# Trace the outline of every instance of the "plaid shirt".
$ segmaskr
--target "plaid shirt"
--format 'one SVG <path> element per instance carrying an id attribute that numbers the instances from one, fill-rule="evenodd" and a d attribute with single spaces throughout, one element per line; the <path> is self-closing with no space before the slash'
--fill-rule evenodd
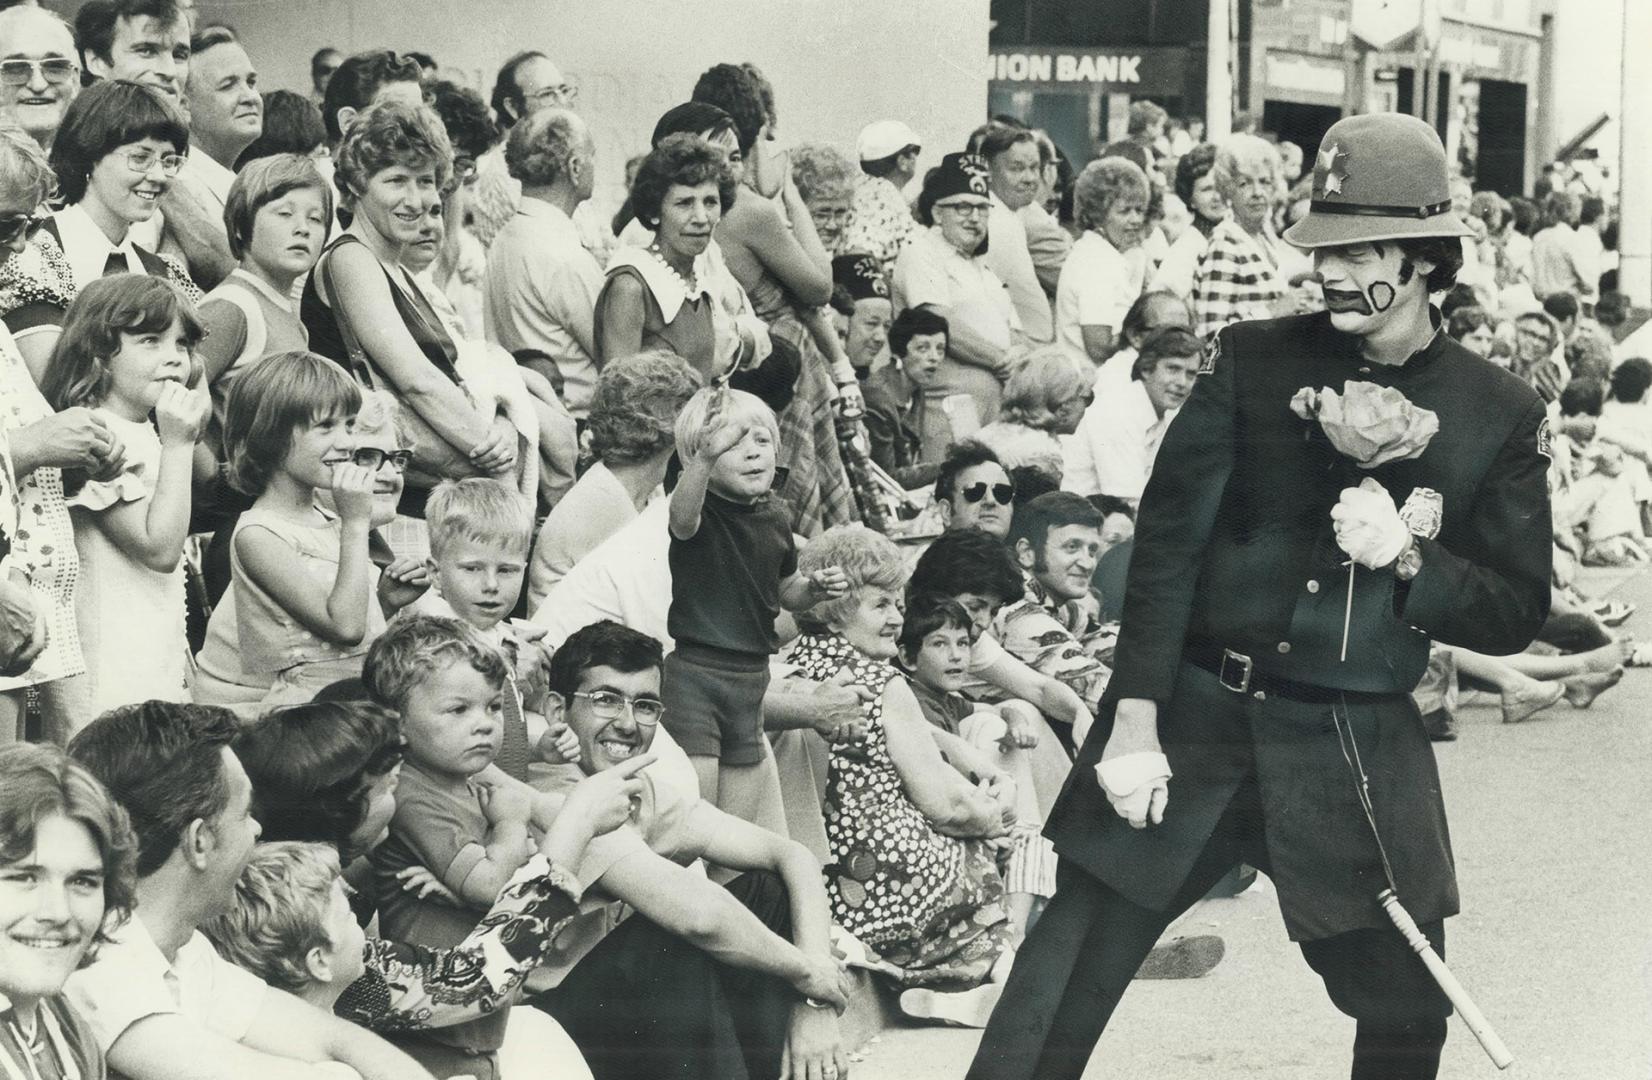
<path id="1" fill-rule="evenodd" d="M 1285 294 L 1285 287 L 1274 261 L 1259 243 L 1230 218 L 1216 225 L 1194 273 L 1192 297 L 1196 333 L 1206 337 L 1236 321 L 1271 318 L 1273 304 Z M 1271 246 L 1279 243 L 1270 234 L 1267 241 Z"/>

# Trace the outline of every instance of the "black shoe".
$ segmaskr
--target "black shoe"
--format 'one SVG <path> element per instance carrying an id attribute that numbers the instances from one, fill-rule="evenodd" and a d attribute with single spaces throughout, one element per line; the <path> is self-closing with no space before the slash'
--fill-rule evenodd
<path id="1" fill-rule="evenodd" d="M 1186 979 L 1203 977 L 1217 966 L 1225 954 L 1224 939 L 1214 935 L 1198 935 L 1193 937 L 1181 938 L 1154 948 L 1135 975 L 1136 979 Z"/>
<path id="2" fill-rule="evenodd" d="M 1424 717 L 1425 730 L 1431 741 L 1440 742 L 1455 741 L 1458 737 L 1458 728 L 1454 717 L 1446 709 L 1440 709 L 1430 713 Z"/>

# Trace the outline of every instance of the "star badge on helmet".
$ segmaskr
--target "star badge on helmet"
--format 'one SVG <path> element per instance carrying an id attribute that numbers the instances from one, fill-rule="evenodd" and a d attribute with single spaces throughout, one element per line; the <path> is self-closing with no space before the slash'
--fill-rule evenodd
<path id="1" fill-rule="evenodd" d="M 1343 195 L 1343 184 L 1348 178 L 1347 159 L 1351 156 L 1337 144 L 1333 144 L 1319 151 L 1316 172 L 1317 170 L 1321 191 L 1324 196 Z"/>

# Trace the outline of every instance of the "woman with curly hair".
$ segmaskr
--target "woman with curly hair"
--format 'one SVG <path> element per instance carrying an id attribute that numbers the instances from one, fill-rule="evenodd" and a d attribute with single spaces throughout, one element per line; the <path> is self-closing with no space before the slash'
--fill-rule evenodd
<path id="1" fill-rule="evenodd" d="M 149 223 L 183 165 L 190 142 L 186 121 L 169 99 L 135 83 L 118 80 L 98 83 L 82 92 L 68 108 L 51 149 L 50 160 L 63 206 L 44 220 L 32 243 L 0 272 L 0 316 L 12 332 L 37 383 L 40 379 L 59 335 L 68 305 L 89 282 L 108 274 L 129 272 L 164 277 L 181 287 L 192 302 L 202 296 L 181 264 L 135 243 L 135 227 Z"/>
<path id="2" fill-rule="evenodd" d="M 1191 295 L 1195 316 L 1195 330 L 1204 337 L 1235 321 L 1266 318 L 1294 312 L 1296 304 L 1286 288 L 1291 271 L 1302 259 L 1273 232 L 1273 209 L 1283 193 L 1278 150 L 1255 135 L 1235 133 L 1218 144 L 1212 170 L 1218 189 L 1233 212 L 1210 232 L 1207 248 L 1195 270 Z"/>
<path id="3" fill-rule="evenodd" d="M 1074 358 L 1099 366 L 1118 348 L 1124 316 L 1143 291 L 1148 259 L 1143 247 L 1151 188 L 1146 174 L 1126 158 L 1114 157 L 1091 162 L 1075 183 L 1075 220 L 1082 232 L 1063 267 L 1057 291 L 1055 308 L 1056 340 Z"/>
<path id="4" fill-rule="evenodd" d="M 1074 363 L 1069 353 L 1059 346 L 1046 346 L 1032 353 L 1012 374 L 1005 388 L 1003 408 L 999 420 L 978 430 L 971 438 L 993 450 L 1006 470 L 1012 471 L 1025 466 L 1033 467 L 1060 483 L 1064 465 L 1063 437 L 1073 435 L 1095 395 L 1092 387 L 1094 377 Z"/>
<path id="5" fill-rule="evenodd" d="M 438 480 L 481 475 L 509 478 L 517 467 L 519 433 L 495 400 L 474 401 L 456 372 L 457 343 L 403 264 L 408 248 L 420 241 L 429 210 L 452 175 L 452 147 L 438 117 L 426 107 L 385 102 L 364 110 L 347 129 L 337 151 L 335 182 L 342 206 L 353 215 L 349 227 L 324 250 L 304 289 L 299 312 L 314 351 L 346 367 L 365 384 L 390 390 L 403 406 L 416 433 L 416 457 L 408 472 L 401 512 L 422 520 L 425 497 Z M 411 555 L 422 547 L 416 528 L 406 545 Z"/>
<path id="6" fill-rule="evenodd" d="M 668 461 L 674 449 L 674 426 L 678 414 L 704 380 L 680 357 L 666 350 L 651 350 L 615 360 L 601 371 L 588 416 L 591 447 L 597 459 L 544 521 L 536 541 L 529 571 L 529 611 L 537 610 L 550 590 L 581 559 L 638 514 L 663 484 Z"/>
<path id="7" fill-rule="evenodd" d="M 832 528 L 809 542 L 798 555 L 800 570 L 839 567 L 848 580 L 848 591 L 798 616 L 804 630 L 789 659 L 810 680 L 859 686 L 869 692 L 861 707 L 864 737 L 832 745 L 826 802 L 830 859 L 824 868 L 833 919 L 886 960 L 902 989 L 901 1006 L 911 1016 L 981 1027 L 995 1003 L 1022 927 L 1011 924 L 1001 863 L 1009 851 L 1037 841 L 1035 826 L 1018 825 L 1014 781 L 982 756 L 966 761 L 967 748 L 949 743 L 950 760 L 943 758 L 916 696 L 895 665 L 903 621 L 901 593 L 909 575 L 899 549 L 887 538 L 859 524 Z"/>
<path id="8" fill-rule="evenodd" d="M 1210 235 L 1227 215 L 1227 202 L 1218 188 L 1214 170 L 1216 147 L 1209 143 L 1196 146 L 1178 160 L 1174 182 L 1175 193 L 1189 211 L 1191 223 L 1172 244 L 1151 281 L 1151 291 L 1169 291 L 1185 299 L 1191 294 L 1195 269 L 1208 244 Z"/>
<path id="9" fill-rule="evenodd" d="M 846 254 L 841 245 L 853 217 L 852 205 L 857 171 L 842 151 L 823 143 L 803 143 L 793 148 L 790 155 L 793 184 L 810 214 L 821 244 L 831 255 Z"/>
<path id="10" fill-rule="evenodd" d="M 18 744 L 0 749 L 0 931 L 0 1000 L 6 1003 L 7 1022 L 0 1025 L 0 1063 L 6 1076 L 103 1078 L 106 1067 L 95 1036 L 59 992 L 69 976 L 91 960 L 96 945 L 129 916 L 134 903 L 135 842 L 125 810 L 88 771 L 53 745 Z"/>

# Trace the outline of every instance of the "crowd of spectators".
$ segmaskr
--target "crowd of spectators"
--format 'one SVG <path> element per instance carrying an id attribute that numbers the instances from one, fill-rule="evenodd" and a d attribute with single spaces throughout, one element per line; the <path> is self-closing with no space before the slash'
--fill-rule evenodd
<path id="1" fill-rule="evenodd" d="M 533 49 L 506 59 L 486 101 L 422 53 L 317 51 L 309 89 L 263 91 L 256 44 L 174 0 L 86 0 L 71 24 L 28 2 L 0 17 L 0 924 L 0 1063 L 17 1076 L 238 1077 L 844 1077 L 850 965 L 878 973 L 913 1018 L 982 1025 L 1024 936 L 1055 888 L 1054 853 L 1039 831 L 1107 690 L 1137 511 L 1164 434 L 1197 384 L 1210 334 L 1233 322 L 1321 311 L 1312 261 L 1279 238 L 1306 199 L 1302 149 L 1249 129 L 1208 144 L 1149 101 L 1131 106 L 1127 134 L 1078 169 L 1045 133 L 1001 116 L 930 154 L 906 119 L 868 122 L 853 148 L 779 140 L 776 90 L 752 64 L 713 65 L 636 150 L 619 213 L 598 212 L 596 135 L 558 61 Z M 1555 170 L 1531 199 L 1453 185 L 1454 207 L 1471 229 L 1462 269 L 1439 295 L 1439 331 L 1532 384 L 1548 403 L 1555 550 L 1552 615 L 1530 651 L 1500 658 L 1439 646 L 1416 698 L 1432 736 L 1450 740 L 1463 693 L 1489 693 L 1510 723 L 1562 704 L 1584 708 L 1652 654 L 1613 632 L 1630 610 L 1584 594 L 1577 568 L 1652 563 L 1652 361 L 1613 271 L 1612 206 Z M 1185 939 L 1165 941 L 1149 966 L 1196 975 L 1220 956 Z"/>

